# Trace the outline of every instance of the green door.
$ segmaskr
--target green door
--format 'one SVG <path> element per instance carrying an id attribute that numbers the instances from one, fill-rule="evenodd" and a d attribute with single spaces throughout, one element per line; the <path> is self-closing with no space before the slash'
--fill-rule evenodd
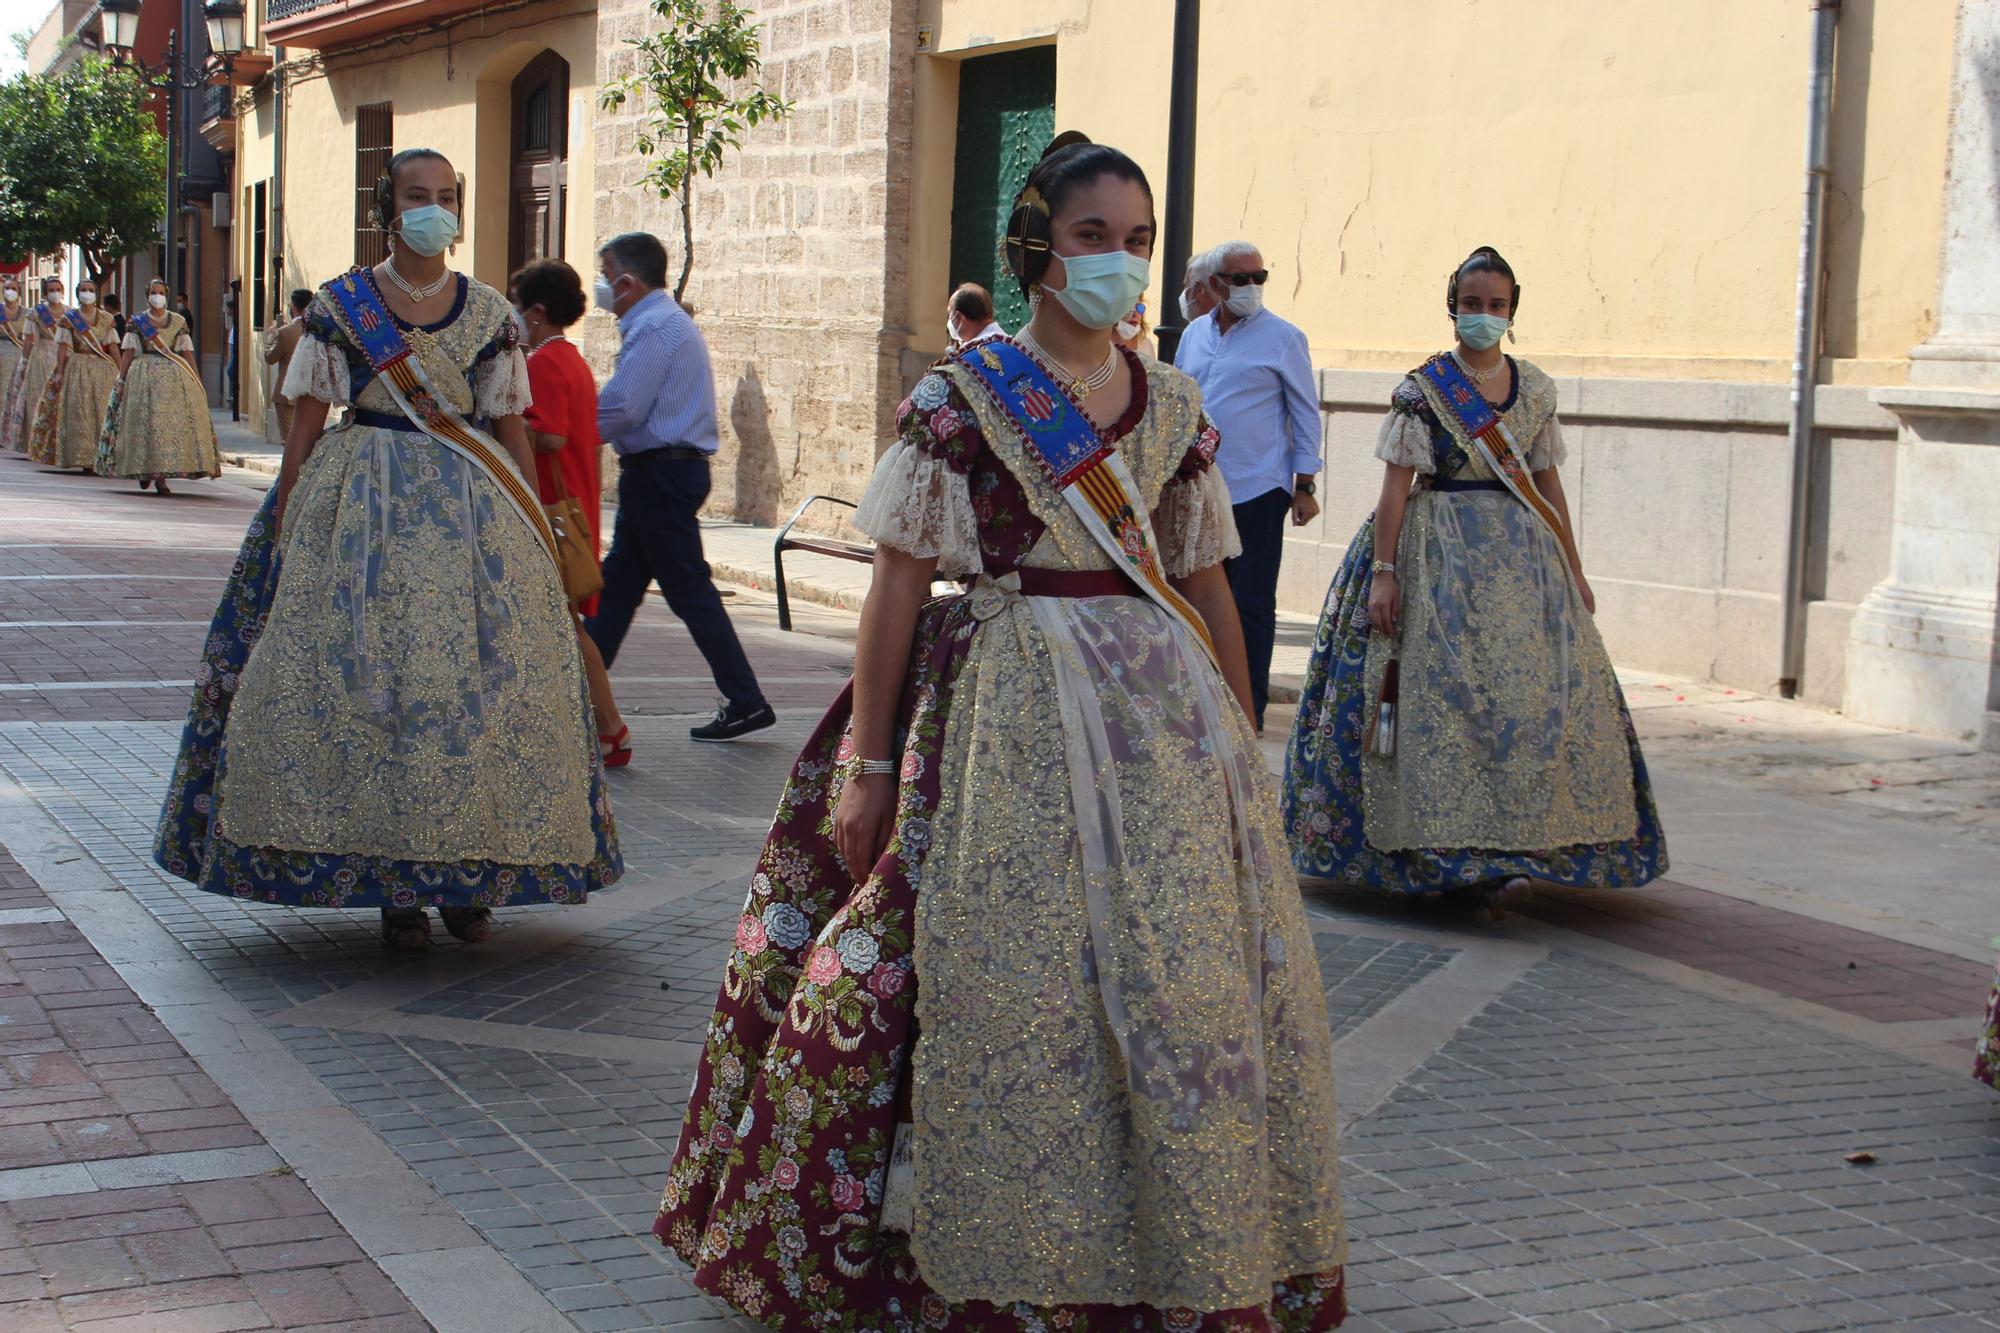
<path id="1" fill-rule="evenodd" d="M 975 281 L 994 293 L 998 321 L 1012 333 L 1028 321 L 1028 306 L 999 256 L 999 248 L 1013 200 L 1054 133 L 1056 47 L 1044 46 L 963 60 L 961 64 L 953 202 L 950 286 Z"/>

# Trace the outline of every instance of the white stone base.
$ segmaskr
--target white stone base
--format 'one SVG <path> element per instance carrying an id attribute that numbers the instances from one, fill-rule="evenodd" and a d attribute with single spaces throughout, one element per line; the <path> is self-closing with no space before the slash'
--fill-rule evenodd
<path id="1" fill-rule="evenodd" d="M 1981 743 L 1990 714 L 1989 691 L 1994 673 L 1996 601 L 1886 582 L 1874 589 L 1858 608 L 1851 623 L 1846 665 L 1845 713 L 1859 722 Z"/>

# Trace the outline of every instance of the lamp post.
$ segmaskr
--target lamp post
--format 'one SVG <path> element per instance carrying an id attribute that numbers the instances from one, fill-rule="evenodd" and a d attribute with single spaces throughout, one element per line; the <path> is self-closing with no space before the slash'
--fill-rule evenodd
<path id="1" fill-rule="evenodd" d="M 1161 256 L 1161 312 L 1155 328 L 1161 360 L 1172 363 L 1186 324 L 1179 302 L 1180 287 L 1191 252 L 1196 136 L 1196 104 L 1199 58 L 1200 0 L 1176 0 L 1169 94 L 1167 168 Z"/>
<path id="2" fill-rule="evenodd" d="M 172 293 L 183 291 L 185 276 L 180 269 L 179 238 L 182 97 L 210 85 L 206 70 L 189 69 L 182 38 L 183 22 L 170 29 L 163 60 L 155 67 L 136 58 L 142 0 L 99 0 L 100 44 L 114 62 L 136 71 L 148 87 L 165 95 L 167 106 L 167 202 L 164 239 L 167 282 Z M 210 51 L 221 60 L 224 82 L 230 79 L 234 58 L 244 50 L 244 7 L 240 0 L 212 0 L 202 8 Z"/>

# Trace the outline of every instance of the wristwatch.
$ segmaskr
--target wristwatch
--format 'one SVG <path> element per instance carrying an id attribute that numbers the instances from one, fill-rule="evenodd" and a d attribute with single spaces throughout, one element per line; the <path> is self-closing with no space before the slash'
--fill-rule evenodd
<path id="1" fill-rule="evenodd" d="M 1297 479 L 1295 483 L 1295 492 L 1316 497 L 1316 482 L 1310 477 Z"/>

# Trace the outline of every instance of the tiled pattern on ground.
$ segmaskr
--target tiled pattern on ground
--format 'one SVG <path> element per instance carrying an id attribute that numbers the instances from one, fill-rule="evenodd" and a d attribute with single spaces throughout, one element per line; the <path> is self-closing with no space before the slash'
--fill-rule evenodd
<path id="1" fill-rule="evenodd" d="M 273 1175 L 84 1192 L 0 1203 L 0 1329 L 21 1333 L 86 1326 L 103 1330 L 325 1328 L 351 1333 L 419 1333 L 427 1326 L 300 1180 Z M 266 1147 L 262 1137 L 71 923 L 57 922 L 0 924 L 0 1171 L 133 1158 L 142 1176 L 152 1155 Z M 10 855 L 0 850 L 0 905 L 11 910 L 48 908 L 49 899 Z"/>
<path id="2" fill-rule="evenodd" d="M 1936 1332 L 2000 1327 L 2000 1146 L 1992 1094 L 1969 1080 L 1569 954 L 1558 954 L 1523 977 L 1429 1061 L 1343 1143 L 1352 1234 L 1357 1330 L 1460 1328 L 1806 1330 L 1901 1326 Z M 1875 1166 L 1848 1165 L 1845 1153 L 1874 1150 Z"/>
<path id="3" fill-rule="evenodd" d="M 327 1333 L 425 1333 L 430 1328 L 381 1270 L 360 1251 L 302 1182 L 281 1175 L 95 1192 L 0 1204 L 0 1327 L 12 1333 L 59 1333 L 67 1329 L 167 1333 L 174 1330 L 310 1329 Z"/>
<path id="4" fill-rule="evenodd" d="M 1429 944 L 1342 933 L 1321 928 L 1313 932 L 1335 1036 L 1342 1036 L 1455 957 L 1459 950 Z"/>
<path id="5" fill-rule="evenodd" d="M 279 1028 L 276 1033 L 313 1072 L 395 1149 L 583 1330 L 647 1329 L 715 1315 L 715 1308 L 686 1281 L 686 1270 L 649 1234 L 691 1079 L 690 1071 L 661 1072 L 605 1060 L 305 1028 Z"/>
<path id="6" fill-rule="evenodd" d="M 1546 922 L 1870 1020 L 1889 1023 L 1965 1016 L 1980 1012 L 1994 973 L 1988 966 L 1859 931 L 1664 880 L 1637 894 L 1612 894 L 1543 887 L 1522 910 Z"/>
<path id="7" fill-rule="evenodd" d="M 744 888 L 733 881 L 606 926 L 574 942 L 482 974 L 403 1004 L 401 1012 L 660 1040 L 698 1040 L 713 1009 Z"/>

